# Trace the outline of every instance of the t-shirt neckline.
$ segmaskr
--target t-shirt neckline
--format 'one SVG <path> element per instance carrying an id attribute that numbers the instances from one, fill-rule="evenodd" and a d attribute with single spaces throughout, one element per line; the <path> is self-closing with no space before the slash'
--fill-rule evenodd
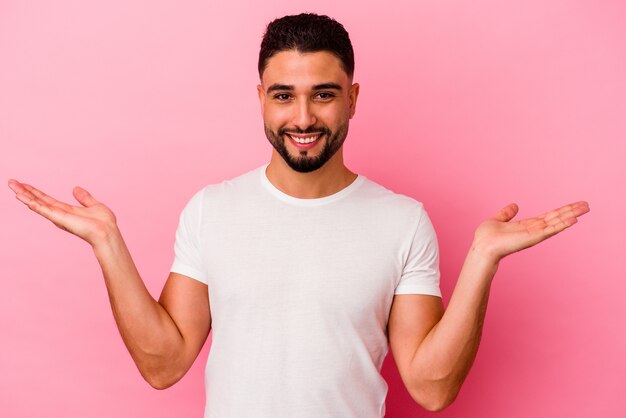
<path id="1" fill-rule="evenodd" d="M 297 206 L 315 206 L 324 205 L 338 200 L 346 196 L 356 189 L 365 181 L 365 177 L 361 175 L 357 175 L 357 178 L 347 186 L 341 190 L 331 195 L 319 198 L 313 198 L 307 199 L 294 197 L 283 192 L 271 183 L 267 176 L 266 170 L 269 163 L 259 167 L 259 176 L 263 185 L 273 196 L 282 201 Z"/>

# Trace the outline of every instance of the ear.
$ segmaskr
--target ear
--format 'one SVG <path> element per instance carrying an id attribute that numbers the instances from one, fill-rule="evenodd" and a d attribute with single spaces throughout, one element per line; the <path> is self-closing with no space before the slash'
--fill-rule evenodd
<path id="1" fill-rule="evenodd" d="M 350 105 L 350 118 L 351 120 L 354 115 L 356 110 L 356 105 L 359 93 L 359 91 L 360 85 L 357 83 L 353 83 L 350 89 L 349 95 Z"/>
<path id="2" fill-rule="evenodd" d="M 262 84 L 258 84 L 260 85 L 257 85 L 257 91 L 260 105 L 262 114 L 264 112 L 264 108 L 266 95 L 264 90 Z"/>

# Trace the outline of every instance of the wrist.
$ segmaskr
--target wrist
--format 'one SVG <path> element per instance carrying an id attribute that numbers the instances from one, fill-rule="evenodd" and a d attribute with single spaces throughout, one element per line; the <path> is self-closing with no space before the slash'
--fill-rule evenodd
<path id="1" fill-rule="evenodd" d="M 499 263 L 503 257 L 487 245 L 479 241 L 474 240 L 471 246 L 468 254 L 468 258 L 469 258 L 485 267 L 491 267 L 497 269 Z"/>
<path id="2" fill-rule="evenodd" d="M 118 227 L 115 223 L 103 227 L 99 230 L 91 242 L 92 247 L 95 253 L 98 258 L 108 252 L 119 242 L 122 241 L 122 237 Z"/>

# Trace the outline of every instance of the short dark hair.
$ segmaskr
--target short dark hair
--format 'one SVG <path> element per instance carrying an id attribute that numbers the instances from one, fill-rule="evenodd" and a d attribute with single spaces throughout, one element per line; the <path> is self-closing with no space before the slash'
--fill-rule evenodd
<path id="1" fill-rule="evenodd" d="M 258 66 L 259 77 L 261 78 L 269 59 L 278 52 L 289 50 L 295 50 L 303 53 L 310 52 L 328 51 L 339 58 L 343 68 L 351 80 L 354 70 L 354 53 L 348 33 L 340 23 L 327 16 L 308 13 L 303 13 L 298 15 L 285 16 L 272 21 L 268 24 L 262 41 L 259 55 Z"/>

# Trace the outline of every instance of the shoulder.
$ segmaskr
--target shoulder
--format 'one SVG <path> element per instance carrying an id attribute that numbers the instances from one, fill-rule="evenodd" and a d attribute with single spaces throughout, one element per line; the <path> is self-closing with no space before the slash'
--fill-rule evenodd
<path id="1" fill-rule="evenodd" d="M 254 191 L 259 189 L 260 179 L 264 166 L 262 166 L 242 174 L 236 177 L 219 182 L 207 185 L 195 193 L 189 201 L 189 204 L 206 204 L 222 200 L 228 200 L 242 196 L 250 196 Z"/>
<path id="2" fill-rule="evenodd" d="M 424 206 L 422 202 L 403 194 L 397 193 L 371 180 L 364 178 L 363 183 L 355 197 L 360 200 L 362 204 L 370 206 L 377 209 L 386 211 L 389 214 L 400 214 L 405 213 L 411 216 L 415 216 L 415 214 L 424 212 Z"/>
<path id="3" fill-rule="evenodd" d="M 351 201 L 355 204 L 350 209 L 357 221 L 361 221 L 368 226 L 369 234 L 378 233 L 377 237 L 382 240 L 385 236 L 401 242 L 401 248 L 410 248 L 415 239 L 421 240 L 425 237 L 433 237 L 435 232 L 422 202 L 414 198 L 391 190 L 366 178 Z"/>
<path id="4" fill-rule="evenodd" d="M 210 214 L 228 213 L 234 209 L 242 207 L 244 202 L 248 202 L 255 199 L 255 194 L 259 194 L 260 184 L 259 180 L 263 167 L 259 167 L 238 176 L 234 178 L 207 185 L 193 194 L 183 207 L 182 211 L 182 215 L 186 217 L 196 218 L 203 217 Z"/>

